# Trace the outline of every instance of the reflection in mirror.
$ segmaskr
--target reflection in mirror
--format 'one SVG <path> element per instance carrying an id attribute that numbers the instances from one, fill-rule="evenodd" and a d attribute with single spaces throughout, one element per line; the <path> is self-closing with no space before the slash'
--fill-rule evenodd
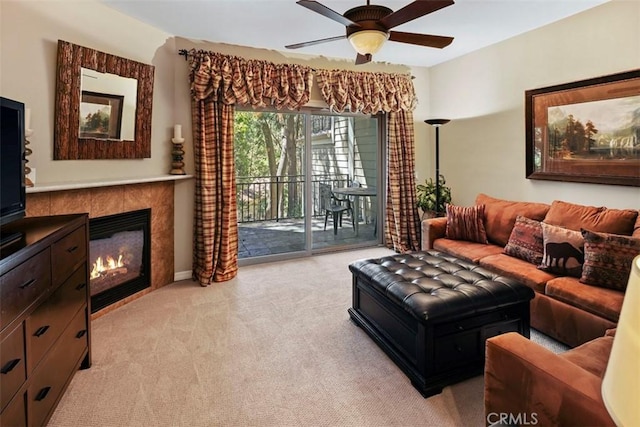
<path id="1" fill-rule="evenodd" d="M 130 141 L 134 139 L 136 106 L 137 100 L 137 80 L 108 73 L 101 73 L 97 71 L 81 67 L 81 97 L 79 121 L 79 136 L 83 138 L 109 139 Z"/>

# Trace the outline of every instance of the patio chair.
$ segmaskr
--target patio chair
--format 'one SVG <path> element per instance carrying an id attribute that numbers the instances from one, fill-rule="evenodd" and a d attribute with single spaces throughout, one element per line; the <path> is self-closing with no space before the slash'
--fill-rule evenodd
<path id="1" fill-rule="evenodd" d="M 329 216 L 331 215 L 333 223 L 334 235 L 336 235 L 338 226 L 342 227 L 342 221 L 343 213 L 346 211 L 350 213 L 352 219 L 353 219 L 353 210 L 349 200 L 336 197 L 333 193 L 329 185 L 320 183 L 319 186 L 321 205 L 325 212 L 325 219 L 324 228 L 325 232 Z M 355 222 L 352 220 L 352 225 L 355 231 Z M 345 205 L 341 203 L 346 202 Z"/>

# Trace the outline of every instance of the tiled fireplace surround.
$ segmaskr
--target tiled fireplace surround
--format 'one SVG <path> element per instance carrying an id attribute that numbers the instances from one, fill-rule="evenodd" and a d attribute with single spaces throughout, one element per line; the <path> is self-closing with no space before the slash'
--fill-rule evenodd
<path id="1" fill-rule="evenodd" d="M 90 218 L 94 218 L 142 209 L 151 208 L 151 286 L 135 294 L 108 306 L 92 315 L 92 318 L 96 318 L 152 291 L 173 282 L 174 276 L 174 181 L 161 181 L 76 189 L 57 191 L 35 192 L 27 194 L 27 216 L 43 216 L 87 212 Z"/>

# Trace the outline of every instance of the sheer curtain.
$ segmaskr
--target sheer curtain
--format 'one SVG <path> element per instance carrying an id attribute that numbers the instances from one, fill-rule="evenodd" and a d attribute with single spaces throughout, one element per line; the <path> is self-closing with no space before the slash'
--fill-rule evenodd
<path id="1" fill-rule="evenodd" d="M 387 113 L 388 144 L 386 216 L 384 233 L 387 246 L 399 252 L 418 250 L 420 246 L 419 233 L 419 217 L 416 204 L 415 181 L 415 155 L 413 113 L 416 103 L 415 90 L 410 76 L 397 74 L 357 72 L 340 70 L 318 70 L 316 73 L 321 95 L 333 111 L 339 112 L 348 111 L 368 114 Z"/>
<path id="2" fill-rule="evenodd" d="M 233 129 L 235 105 L 248 105 L 254 107 L 272 106 L 278 109 L 296 110 L 308 103 L 313 71 L 309 67 L 287 64 L 275 64 L 265 61 L 245 59 L 213 52 L 192 50 L 187 53 L 190 69 L 196 188 L 195 195 L 193 278 L 205 287 L 213 281 L 226 281 L 237 275 L 238 241 Z"/>

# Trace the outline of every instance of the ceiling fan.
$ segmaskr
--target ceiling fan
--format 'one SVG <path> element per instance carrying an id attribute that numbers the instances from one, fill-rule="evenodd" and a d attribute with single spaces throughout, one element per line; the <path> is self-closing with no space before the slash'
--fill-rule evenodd
<path id="1" fill-rule="evenodd" d="M 342 15 L 314 0 L 298 0 L 298 4 L 346 26 L 346 34 L 342 35 L 284 46 L 289 49 L 295 49 L 347 38 L 357 52 L 356 64 L 363 64 L 371 61 L 372 55 L 378 52 L 386 40 L 429 47 L 442 48 L 447 46 L 453 41 L 453 37 L 411 33 L 390 30 L 395 27 L 453 4 L 454 0 L 416 0 L 395 12 L 385 6 L 373 5 L 367 0 L 367 4 L 349 9 Z"/>

